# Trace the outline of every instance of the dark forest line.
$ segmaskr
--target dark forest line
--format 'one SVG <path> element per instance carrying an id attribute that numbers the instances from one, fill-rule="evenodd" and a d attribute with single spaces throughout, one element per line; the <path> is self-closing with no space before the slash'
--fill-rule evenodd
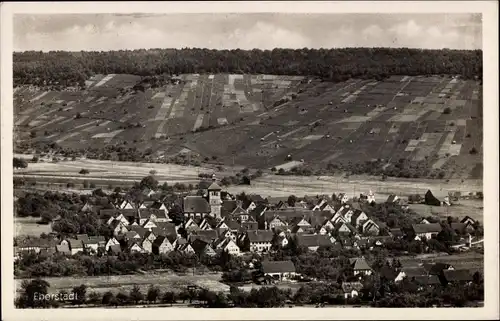
<path id="1" fill-rule="evenodd" d="M 401 48 L 365 48 L 317 49 L 231 50 L 187 49 L 156 49 L 127 51 L 83 52 L 50 51 L 45 53 L 40 51 L 15 52 L 13 56 L 13 65 L 14 85 L 33 85 L 84 86 L 87 79 L 94 74 L 129 74 L 141 76 L 168 75 L 187 73 L 232 73 L 293 75 L 319 77 L 325 80 L 337 82 L 352 78 L 371 79 L 382 79 L 394 75 L 440 75 L 444 74 L 459 75 L 467 79 L 475 78 L 482 79 L 482 50 L 432 50 Z"/>

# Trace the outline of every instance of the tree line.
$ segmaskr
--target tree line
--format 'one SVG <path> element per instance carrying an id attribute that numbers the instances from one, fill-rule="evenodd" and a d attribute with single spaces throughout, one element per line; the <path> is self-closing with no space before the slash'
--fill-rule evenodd
<path id="1" fill-rule="evenodd" d="M 16 52 L 13 56 L 13 67 L 14 85 L 30 84 L 34 85 L 79 86 L 84 87 L 86 79 L 95 74 L 131 74 L 145 77 L 165 74 L 174 75 L 184 73 L 242 73 L 313 76 L 332 81 L 344 81 L 350 78 L 383 78 L 393 75 L 419 75 L 450 74 L 461 75 L 466 78 L 482 78 L 482 50 L 432 50 L 397 48 L 289 49 L 257 50 L 215 50 L 195 48 L 178 49 L 125 50 L 102 52 L 77 52 L 53 51 L 46 53 L 39 51 Z"/>

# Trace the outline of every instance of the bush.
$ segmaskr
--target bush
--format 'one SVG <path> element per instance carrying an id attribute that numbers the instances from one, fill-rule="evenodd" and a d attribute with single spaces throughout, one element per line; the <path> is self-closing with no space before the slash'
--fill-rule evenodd
<path id="1" fill-rule="evenodd" d="M 478 152 L 476 148 L 474 147 L 473 146 L 469 152 L 471 155 L 477 154 Z"/>
<path id="2" fill-rule="evenodd" d="M 89 170 L 85 169 L 81 169 L 79 172 L 79 174 L 80 174 L 84 175 L 89 174 Z"/>
<path id="3" fill-rule="evenodd" d="M 443 114 L 450 114 L 451 112 L 451 108 L 450 107 L 446 107 L 445 109 L 444 107 Z"/>

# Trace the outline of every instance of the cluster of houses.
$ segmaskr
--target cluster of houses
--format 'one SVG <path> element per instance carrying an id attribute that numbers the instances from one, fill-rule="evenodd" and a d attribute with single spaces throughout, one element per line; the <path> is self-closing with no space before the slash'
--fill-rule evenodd
<path id="1" fill-rule="evenodd" d="M 101 252 L 115 254 L 125 251 L 132 252 L 160 254 L 176 251 L 200 255 L 214 255 L 219 251 L 225 251 L 234 255 L 239 255 L 244 252 L 262 253 L 269 252 L 272 248 L 285 247 L 293 240 L 299 246 L 315 251 L 320 247 L 369 249 L 378 246 L 391 239 L 404 237 L 406 232 L 398 228 L 388 228 L 386 224 L 370 217 L 362 211 L 357 203 L 348 204 L 349 198 L 344 194 L 339 194 L 335 203 L 326 197 L 318 197 L 312 201 L 298 201 L 291 206 L 286 198 L 264 198 L 258 195 L 248 195 L 245 201 L 236 200 L 233 196 L 224 192 L 214 179 L 206 187 L 201 195 L 188 195 L 183 198 L 182 207 L 185 222 L 176 226 L 169 216 L 169 209 L 173 205 L 157 200 L 144 201 L 140 205 L 124 200 L 117 202 L 112 209 L 99 209 L 88 203 L 83 206 L 82 211 L 98 211 L 100 220 L 109 226 L 113 235 L 107 239 L 102 236 L 77 235 L 73 238 L 67 238 L 54 243 L 37 240 L 40 244 L 26 244 L 18 246 L 18 250 L 33 249 L 55 251 L 73 255 L 79 252 L 94 253 Z M 430 238 L 441 231 L 441 225 L 424 220 L 420 223 L 412 226 L 415 239 Z M 471 232 L 475 222 L 467 217 L 460 223 L 453 223 L 453 229 Z M 375 195 L 371 192 L 362 199 L 368 202 L 375 202 Z M 391 195 L 385 202 L 396 203 L 400 201 L 397 196 Z M 155 192 L 148 190 L 146 196 Z"/>
<path id="2" fill-rule="evenodd" d="M 376 273 L 385 281 L 391 281 L 397 283 L 401 282 L 406 279 L 414 285 L 416 291 L 421 291 L 429 286 L 455 284 L 465 285 L 473 282 L 473 276 L 472 271 L 465 269 L 455 269 L 452 265 L 440 262 L 426 263 L 421 263 L 416 266 L 396 268 L 390 264 L 386 264 L 376 272 L 369 265 L 364 257 L 351 258 L 349 262 L 352 268 L 352 275 L 348 280 L 341 283 L 343 294 L 346 299 L 356 297 L 363 288 L 362 280 L 364 276 L 369 276 Z M 293 280 L 300 276 L 296 271 L 295 264 L 291 261 L 264 261 L 262 265 L 263 278 L 268 278 L 275 281 Z"/>

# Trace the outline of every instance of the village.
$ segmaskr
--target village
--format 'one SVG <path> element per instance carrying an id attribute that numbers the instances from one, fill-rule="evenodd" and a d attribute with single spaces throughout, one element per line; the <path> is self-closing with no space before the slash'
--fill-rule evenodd
<path id="1" fill-rule="evenodd" d="M 353 199 L 342 193 L 332 196 L 265 198 L 259 195 L 232 195 L 222 189 L 214 175 L 211 180 L 200 182 L 197 190 L 182 196 L 180 204 L 170 203 L 166 197 L 160 198 L 160 193 L 148 187 L 142 187 L 142 201 L 137 202 L 130 198 L 130 194 L 121 193 L 104 208 L 96 202 L 99 197 L 89 197 L 76 215 L 96 214 L 100 224 L 107 226 L 109 234 L 89 233 L 52 233 L 39 238 L 25 238 L 15 245 L 15 262 L 28 252 L 40 256 L 61 255 L 67 257 L 91 256 L 100 257 L 115 257 L 125 254 L 131 255 L 164 256 L 174 253 L 188 257 L 196 257 L 201 263 L 208 258 L 219 262 L 222 255 L 247 259 L 246 269 L 253 273 L 245 278 L 229 269 L 222 278 L 226 283 L 266 285 L 318 281 L 322 278 L 295 267 L 293 255 L 287 259 L 276 259 L 276 253 L 280 251 L 318 253 L 326 250 L 335 253 L 351 253 L 346 266 L 349 271 L 340 285 L 345 299 L 357 297 L 363 287 L 362 279 L 378 274 L 395 283 L 405 280 L 415 284 L 419 288 L 450 283 L 463 285 L 471 283 L 479 276 L 474 276 L 478 269 L 465 268 L 442 259 L 406 266 L 398 262 L 398 255 L 408 255 L 408 251 L 392 250 L 398 248 L 394 244 L 407 242 L 419 248 L 416 253 L 428 253 L 448 251 L 459 253 L 481 248 L 481 224 L 467 215 L 461 219 L 441 218 L 422 218 L 409 225 L 382 221 L 379 215 L 362 209 L 373 208 L 377 203 L 384 208 L 395 209 L 405 216 L 413 203 L 423 202 L 436 206 L 451 206 L 450 196 L 439 202 L 430 191 L 423 197 L 414 195 L 405 200 L 393 194 L 386 199 L 378 200 L 372 191 Z M 389 255 L 382 269 L 372 267 L 374 254 L 381 249 L 388 249 Z M 64 219 L 57 215 L 50 224 L 54 225 Z"/>

